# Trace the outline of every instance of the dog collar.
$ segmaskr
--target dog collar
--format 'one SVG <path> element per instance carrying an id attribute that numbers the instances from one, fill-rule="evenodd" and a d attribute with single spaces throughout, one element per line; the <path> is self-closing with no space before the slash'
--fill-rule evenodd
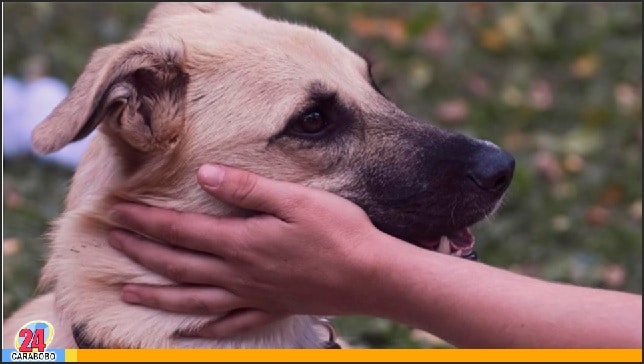
<path id="1" fill-rule="evenodd" d="M 107 349 L 99 344 L 97 344 L 92 340 L 88 338 L 85 332 L 85 325 L 79 324 L 73 324 L 72 327 L 72 333 L 74 340 L 76 344 L 79 349 Z"/>
<path id="2" fill-rule="evenodd" d="M 319 318 L 318 323 L 326 329 L 328 333 L 328 340 L 323 342 L 322 348 L 327 349 L 341 349 L 341 346 L 337 343 L 336 338 L 337 340 L 337 335 L 335 329 L 331 323 L 328 318 Z"/>

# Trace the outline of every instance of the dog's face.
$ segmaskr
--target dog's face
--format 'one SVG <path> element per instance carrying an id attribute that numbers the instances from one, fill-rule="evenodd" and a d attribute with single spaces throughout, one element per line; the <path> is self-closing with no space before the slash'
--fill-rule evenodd
<path id="1" fill-rule="evenodd" d="M 186 209 L 212 203 L 195 184 L 195 170 L 203 163 L 216 162 L 247 169 L 265 176 L 325 189 L 354 201 L 364 209 L 380 230 L 415 244 L 461 255 L 470 252 L 474 239 L 466 228 L 494 211 L 510 183 L 515 163 L 511 157 L 493 144 L 446 131 L 408 116 L 378 91 L 374 84 L 366 61 L 323 32 L 311 28 L 267 19 L 255 12 L 233 4 L 164 4 L 157 6 L 149 16 L 145 26 L 133 40 L 97 50 L 65 101 L 33 133 L 34 146 L 41 152 L 51 152 L 87 135 L 99 125 L 118 155 L 122 183 L 119 189 L 133 195 L 182 200 Z"/>

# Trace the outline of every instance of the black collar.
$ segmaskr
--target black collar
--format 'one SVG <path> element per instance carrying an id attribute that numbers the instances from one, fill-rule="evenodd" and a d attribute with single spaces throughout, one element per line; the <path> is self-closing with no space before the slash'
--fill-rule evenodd
<path id="1" fill-rule="evenodd" d="M 99 343 L 97 343 L 86 335 L 86 324 L 72 324 L 72 334 L 78 348 L 81 349 L 106 349 L 108 348 Z"/>

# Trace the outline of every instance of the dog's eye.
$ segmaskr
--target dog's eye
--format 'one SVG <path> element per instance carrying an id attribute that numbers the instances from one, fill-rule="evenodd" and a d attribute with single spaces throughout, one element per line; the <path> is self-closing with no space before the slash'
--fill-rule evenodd
<path id="1" fill-rule="evenodd" d="M 323 114 L 319 111 L 315 110 L 306 113 L 293 124 L 291 131 L 292 132 L 297 135 L 298 134 L 302 136 L 316 136 L 324 132 L 324 131 L 328 125 L 327 121 Z"/>

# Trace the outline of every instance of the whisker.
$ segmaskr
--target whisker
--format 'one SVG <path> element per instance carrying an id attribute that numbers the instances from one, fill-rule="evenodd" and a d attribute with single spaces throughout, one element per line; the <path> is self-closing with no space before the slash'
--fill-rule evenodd
<path id="1" fill-rule="evenodd" d="M 450 215 L 452 224 L 455 225 L 456 225 L 455 216 L 455 212 L 458 202 L 458 195 L 456 195 L 453 202 Z"/>

